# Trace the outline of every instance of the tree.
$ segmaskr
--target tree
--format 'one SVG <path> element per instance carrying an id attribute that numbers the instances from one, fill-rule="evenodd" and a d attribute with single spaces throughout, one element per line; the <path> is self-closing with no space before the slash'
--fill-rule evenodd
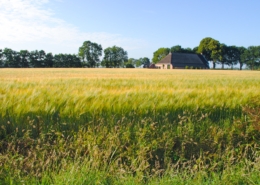
<path id="1" fill-rule="evenodd" d="M 82 61 L 86 61 L 87 65 L 90 67 L 96 67 L 98 62 L 100 61 L 99 58 L 101 55 L 102 57 L 102 46 L 96 43 L 92 43 L 91 41 L 85 41 L 81 47 L 80 46 L 78 55 L 84 60 Z"/>
<path id="2" fill-rule="evenodd" d="M 109 47 L 104 50 L 104 57 L 102 62 L 101 65 L 107 68 L 116 67 L 122 67 L 127 60 L 128 60 L 128 56 L 126 51 L 122 48 L 121 47 L 113 46 L 114 47 Z"/>
<path id="3" fill-rule="evenodd" d="M 64 67 L 63 62 L 63 54 L 55 54 L 54 57 L 54 67 L 59 68 L 60 67 Z"/>
<path id="4" fill-rule="evenodd" d="M 72 58 L 71 55 L 64 54 L 60 53 L 62 54 L 58 54 L 54 55 L 54 67 L 60 68 L 64 68 L 71 67 L 73 60 L 72 62 Z"/>
<path id="5" fill-rule="evenodd" d="M 196 52 L 203 54 L 207 61 L 212 61 L 213 65 L 213 69 L 215 69 L 217 60 L 218 61 L 221 60 L 221 46 L 219 42 L 219 41 L 216 40 L 209 37 L 202 39 L 198 48 L 198 51 Z"/>
<path id="6" fill-rule="evenodd" d="M 189 48 L 184 48 L 183 51 L 183 53 L 196 53 L 192 50 L 194 49 L 192 49 L 188 47 Z"/>
<path id="7" fill-rule="evenodd" d="M 143 68 L 148 68 L 150 65 L 150 59 L 146 57 L 138 59 L 141 61 L 141 65 L 143 65 Z"/>
<path id="8" fill-rule="evenodd" d="M 172 47 L 171 47 L 170 51 L 173 53 L 194 53 L 192 49 L 190 48 L 183 48 L 179 45 L 177 45 Z"/>
<path id="9" fill-rule="evenodd" d="M 30 53 L 28 50 L 20 50 L 20 54 L 19 52 L 20 56 L 20 61 L 21 67 L 26 68 L 24 67 L 29 67 L 29 63 Z"/>
<path id="10" fill-rule="evenodd" d="M 222 68 L 223 70 L 224 68 L 224 64 L 227 64 L 228 62 L 228 46 L 224 44 L 220 44 L 221 51 L 221 55 L 219 59 L 220 64 L 221 62 Z"/>
<path id="11" fill-rule="evenodd" d="M 176 53 L 174 52 L 178 53 L 182 53 L 183 52 L 183 48 L 179 45 L 177 45 L 172 47 L 171 47 L 170 51 L 173 53 Z"/>
<path id="12" fill-rule="evenodd" d="M 0 49 L 0 67 L 3 67 L 3 62 L 4 64 L 3 59 L 3 51 L 4 50 Z"/>
<path id="13" fill-rule="evenodd" d="M 21 66 L 19 66 L 20 62 L 20 59 L 19 52 L 17 52 L 11 49 L 7 48 L 5 48 L 3 52 L 4 60 L 4 67 L 11 67 L 16 68 Z"/>
<path id="14" fill-rule="evenodd" d="M 255 69 L 255 67 L 259 65 L 260 57 L 260 46 L 249 46 L 244 52 L 242 55 L 243 61 L 245 61 L 248 66 L 249 66 L 251 70 Z"/>
<path id="15" fill-rule="evenodd" d="M 227 63 L 229 65 L 231 65 L 231 69 L 233 69 L 233 66 L 237 64 L 240 58 L 240 54 L 239 49 L 235 46 L 228 46 L 227 55 L 228 56 Z"/>
<path id="16" fill-rule="evenodd" d="M 38 59 L 37 61 L 38 57 L 38 52 L 36 49 L 35 51 L 31 51 L 30 53 L 29 60 L 29 65 L 32 67 L 37 67 L 38 63 Z"/>
<path id="17" fill-rule="evenodd" d="M 74 65 L 73 63 L 74 66 L 72 67 L 80 67 L 78 68 L 82 67 L 82 63 L 79 57 L 80 56 L 74 55 L 73 56 Z"/>
<path id="18" fill-rule="evenodd" d="M 136 67 L 132 64 L 130 63 L 127 63 L 126 66 L 126 68 L 134 68 Z"/>
<path id="19" fill-rule="evenodd" d="M 169 54 L 170 50 L 169 48 L 159 48 L 158 50 L 153 53 L 153 57 L 152 62 L 155 64 L 165 57 Z"/>
<path id="20" fill-rule="evenodd" d="M 131 66 L 136 66 L 136 64 L 137 60 L 133 58 L 129 58 L 127 62 L 125 64 L 126 68 L 128 68 Z M 127 66 L 128 66 L 129 67 L 127 67 Z"/>
<path id="21" fill-rule="evenodd" d="M 61 54 L 57 57 L 55 58 L 59 58 L 59 67 L 68 67 L 66 68 L 73 67 L 82 67 L 81 62 L 79 57 L 74 54 L 73 55 L 71 54 Z"/>
<path id="22" fill-rule="evenodd" d="M 194 53 L 198 53 L 198 46 L 197 46 L 193 48 L 192 51 Z"/>
<path id="23" fill-rule="evenodd" d="M 54 58 L 52 53 L 47 53 L 45 59 L 45 67 L 53 67 L 54 63 Z"/>
<path id="24" fill-rule="evenodd" d="M 239 68 L 241 71 L 243 66 L 246 62 L 244 59 L 244 56 L 243 56 L 245 52 L 247 49 L 244 47 L 238 47 L 239 54 L 239 58 L 238 62 L 240 67 Z"/>
<path id="25" fill-rule="evenodd" d="M 41 51 L 36 50 L 35 51 L 31 51 L 30 54 L 30 66 L 38 68 L 39 67 L 46 67 L 45 61 L 46 57 L 46 54 L 44 50 L 39 50 Z"/>
<path id="26" fill-rule="evenodd" d="M 127 64 L 126 62 L 126 66 L 128 64 L 130 64 L 136 67 L 141 67 L 139 66 L 143 65 L 143 68 L 148 68 L 150 66 L 150 62 L 149 58 L 145 57 L 143 58 L 136 59 L 132 58 L 128 59 Z"/>
<path id="27" fill-rule="evenodd" d="M 142 64 L 142 59 L 141 61 L 142 58 L 138 59 L 137 58 L 135 65 L 136 67 L 140 67 Z"/>
<path id="28" fill-rule="evenodd" d="M 11 67 L 13 67 L 17 68 L 21 67 L 21 62 L 20 53 L 16 51 L 13 51 L 13 59 L 14 59 Z"/>

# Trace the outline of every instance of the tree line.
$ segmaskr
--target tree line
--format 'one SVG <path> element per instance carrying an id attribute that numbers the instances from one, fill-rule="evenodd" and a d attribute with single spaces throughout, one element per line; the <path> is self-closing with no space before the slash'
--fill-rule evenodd
<path id="1" fill-rule="evenodd" d="M 84 65 L 83 64 L 78 56 L 74 54 L 58 54 L 54 55 L 51 53 L 47 53 L 43 50 L 27 51 L 29 50 L 21 50 L 18 52 L 13 50 L 9 48 L 2 49 L 0 49 L 0 67 L 9 68 L 42 68 L 46 67 L 50 68 L 55 67 L 59 68 L 68 67 L 81 67 Z"/>
<path id="2" fill-rule="evenodd" d="M 0 49 L 0 67 L 3 68 L 52 68 L 89 67 L 93 68 L 96 67 L 117 68 L 122 67 L 131 68 L 143 66 L 147 68 L 150 64 L 150 60 L 146 57 L 138 59 L 128 58 L 128 54 L 123 48 L 115 46 L 106 48 L 104 51 L 104 56 L 102 60 L 99 60 L 103 52 L 102 46 L 96 43 L 89 41 L 85 41 L 81 47 L 79 47 L 79 51 L 77 55 L 75 54 L 57 54 L 47 53 L 43 50 L 27 51 L 29 50 L 21 50 L 18 52 L 13 50 L 9 48 Z"/>
<path id="3" fill-rule="evenodd" d="M 153 53 L 153 57 L 152 62 L 155 63 L 159 62 L 163 58 L 171 52 L 184 53 L 189 53 L 202 54 L 208 62 L 212 62 L 214 70 L 216 68 L 216 64 L 220 64 L 222 69 L 224 69 L 224 65 L 229 65 L 233 70 L 234 65 L 239 65 L 239 69 L 242 70 L 243 66 L 248 66 L 252 70 L 260 68 L 260 46 L 251 46 L 247 47 L 240 46 L 240 47 L 232 45 L 233 46 L 228 46 L 224 43 L 220 43 L 219 41 L 209 37 L 205 37 L 207 38 L 202 39 L 199 46 L 192 48 L 194 49 L 188 48 L 183 48 L 179 45 L 174 46 L 170 48 L 160 48 Z"/>
<path id="4" fill-rule="evenodd" d="M 117 46 L 109 47 L 105 49 L 104 50 L 104 56 L 101 62 L 100 59 L 101 55 L 102 57 L 102 46 L 96 43 L 89 41 L 85 41 L 81 47 L 80 46 L 78 56 L 82 59 L 83 63 L 87 65 L 87 67 L 97 67 L 101 66 L 107 68 L 121 68 L 119 67 L 133 68 L 142 66 L 145 67 L 149 67 L 150 63 L 150 62 L 149 58 L 145 57 L 137 59 L 132 58 L 128 58 L 128 53 L 122 48 Z"/>
<path id="5" fill-rule="evenodd" d="M 97 67 L 114 68 L 122 68 L 149 67 L 151 62 L 149 58 L 145 57 L 137 59 L 132 58 L 128 58 L 128 53 L 123 48 L 116 46 L 109 47 L 103 50 L 102 45 L 89 41 L 85 41 L 79 49 L 78 54 L 58 54 L 46 53 L 45 51 L 41 50 L 30 51 L 26 50 L 15 51 L 9 48 L 0 49 L 0 67 L 13 68 L 33 68 L 55 67 L 59 68 L 74 67 L 89 67 L 93 68 Z M 202 39 L 199 46 L 192 48 L 182 48 L 179 44 L 170 48 L 160 48 L 153 53 L 152 62 L 155 64 L 171 52 L 184 53 L 193 53 L 202 54 L 208 62 L 212 62 L 214 70 L 216 68 L 216 64 L 220 64 L 223 70 L 225 65 L 231 66 L 232 70 L 234 66 L 238 64 L 241 71 L 244 65 L 253 70 L 260 68 L 260 46 L 250 46 L 246 48 L 242 46 L 240 47 L 234 46 L 229 46 L 207 36 L 206 38 Z M 102 60 L 100 59 L 104 52 L 104 56 Z"/>

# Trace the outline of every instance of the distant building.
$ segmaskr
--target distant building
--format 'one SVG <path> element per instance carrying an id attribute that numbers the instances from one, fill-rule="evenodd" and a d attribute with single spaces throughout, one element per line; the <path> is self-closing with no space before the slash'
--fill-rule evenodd
<path id="1" fill-rule="evenodd" d="M 201 55 L 197 54 L 185 53 L 169 53 L 168 55 L 156 64 L 155 65 L 156 68 L 161 69 L 209 69 L 209 67 L 208 63 L 205 58 Z"/>
<path id="2" fill-rule="evenodd" d="M 154 64 L 150 64 L 149 68 L 152 69 L 156 68 L 156 65 Z"/>

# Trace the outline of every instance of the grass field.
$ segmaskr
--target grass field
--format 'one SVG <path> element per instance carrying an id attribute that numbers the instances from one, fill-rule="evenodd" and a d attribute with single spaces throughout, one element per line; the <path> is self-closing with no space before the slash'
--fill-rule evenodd
<path id="1" fill-rule="evenodd" d="M 178 184 L 260 184 L 259 180 L 260 160 L 259 152 L 260 132 L 260 71 L 223 71 L 201 70 L 160 70 L 138 69 L 0 69 L 0 76 L 0 174 L 0 184 Z"/>

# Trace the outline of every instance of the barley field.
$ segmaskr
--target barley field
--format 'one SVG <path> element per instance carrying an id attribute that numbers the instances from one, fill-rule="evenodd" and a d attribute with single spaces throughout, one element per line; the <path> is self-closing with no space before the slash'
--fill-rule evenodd
<path id="1" fill-rule="evenodd" d="M 259 184 L 260 156 L 260 71 L 184 70 L 117 69 L 0 69 L 0 184 L 178 184 Z"/>

